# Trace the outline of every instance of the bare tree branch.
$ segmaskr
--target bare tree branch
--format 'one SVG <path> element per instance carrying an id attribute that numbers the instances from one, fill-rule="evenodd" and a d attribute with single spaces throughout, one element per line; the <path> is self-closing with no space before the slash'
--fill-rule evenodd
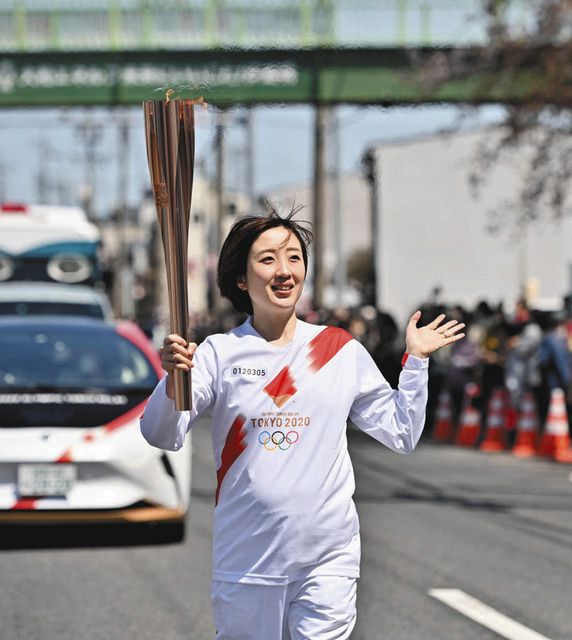
<path id="1" fill-rule="evenodd" d="M 473 167 L 468 178 L 474 196 L 478 198 L 493 169 L 517 150 L 526 146 L 531 152 L 518 195 L 488 213 L 488 228 L 492 233 L 510 225 L 524 225 L 530 221 L 546 218 L 557 220 L 572 213 L 569 202 L 572 167 L 572 0 L 533 0 L 529 3 L 530 17 L 525 30 L 517 30 L 513 17 L 514 0 L 482 0 L 481 18 L 486 25 L 487 46 L 437 51 L 425 60 L 416 59 L 419 85 L 425 90 L 434 92 L 447 83 L 470 79 L 474 80 L 475 103 L 481 102 L 484 96 L 495 96 L 499 87 L 515 87 L 517 95 L 506 106 L 506 116 L 501 129 L 491 133 L 478 146 Z"/>

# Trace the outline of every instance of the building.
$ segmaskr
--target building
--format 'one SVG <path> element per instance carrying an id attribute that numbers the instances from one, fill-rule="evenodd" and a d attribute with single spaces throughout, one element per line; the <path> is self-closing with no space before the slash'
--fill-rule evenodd
<path id="1" fill-rule="evenodd" d="M 511 307 L 523 291 L 532 307 L 561 307 L 562 297 L 570 292 L 572 267 L 572 223 L 569 219 L 558 222 L 548 221 L 549 213 L 539 222 L 526 224 L 519 239 L 516 227 L 509 225 L 510 217 L 497 233 L 491 233 L 488 212 L 516 199 L 522 184 L 526 163 L 531 154 L 531 146 L 522 145 L 505 156 L 493 169 L 477 200 L 472 193 L 468 178 L 479 143 L 487 136 L 501 135 L 499 128 L 385 143 L 373 147 L 377 168 L 378 211 L 376 268 L 378 306 L 396 314 L 402 321 L 422 303 L 432 298 L 440 290 L 440 301 L 472 307 L 481 299 Z"/>

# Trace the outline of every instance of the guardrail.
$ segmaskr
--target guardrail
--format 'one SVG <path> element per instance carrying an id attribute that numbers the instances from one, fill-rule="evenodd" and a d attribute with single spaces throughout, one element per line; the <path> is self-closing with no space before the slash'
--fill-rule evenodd
<path id="1" fill-rule="evenodd" d="M 218 47 L 265 48 L 394 46 L 405 47 L 470 45 L 485 42 L 485 28 L 480 0 L 300 0 L 142 0 L 0 0 L 0 51 L 13 52 L 92 50 L 101 51 L 166 49 L 170 50 L 214 48 Z M 512 0 L 510 20 L 516 30 L 526 31 L 533 10 L 532 3 L 521 0 Z"/>

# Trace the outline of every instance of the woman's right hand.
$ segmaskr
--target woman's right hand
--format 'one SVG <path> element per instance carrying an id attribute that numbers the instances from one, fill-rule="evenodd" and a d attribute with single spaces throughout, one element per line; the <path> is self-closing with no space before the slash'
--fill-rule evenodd
<path id="1" fill-rule="evenodd" d="M 167 373 L 166 391 L 167 395 L 170 399 L 174 399 L 174 390 L 173 373 L 175 370 L 188 371 L 195 365 L 192 361 L 197 345 L 194 343 L 187 343 L 183 338 L 175 334 L 171 334 L 164 339 L 163 344 L 159 352 L 161 359 L 161 366 Z"/>

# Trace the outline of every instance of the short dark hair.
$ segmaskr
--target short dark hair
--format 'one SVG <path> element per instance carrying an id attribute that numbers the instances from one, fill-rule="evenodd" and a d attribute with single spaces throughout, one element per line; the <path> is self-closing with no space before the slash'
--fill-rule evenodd
<path id="1" fill-rule="evenodd" d="M 300 242 L 306 273 L 308 269 L 308 246 L 313 239 L 313 232 L 304 225 L 310 225 L 306 221 L 293 221 L 293 216 L 301 210 L 303 206 L 293 206 L 289 214 L 282 218 L 274 206 L 267 202 L 266 206 L 268 214 L 260 216 L 247 216 L 239 218 L 232 226 L 223 244 L 220 254 L 217 271 L 217 282 L 221 295 L 229 300 L 237 311 L 253 314 L 253 308 L 249 294 L 238 287 L 238 277 L 246 275 L 247 265 L 247 259 L 252 245 L 261 234 L 270 229 L 278 227 L 282 227 L 294 234 Z"/>

